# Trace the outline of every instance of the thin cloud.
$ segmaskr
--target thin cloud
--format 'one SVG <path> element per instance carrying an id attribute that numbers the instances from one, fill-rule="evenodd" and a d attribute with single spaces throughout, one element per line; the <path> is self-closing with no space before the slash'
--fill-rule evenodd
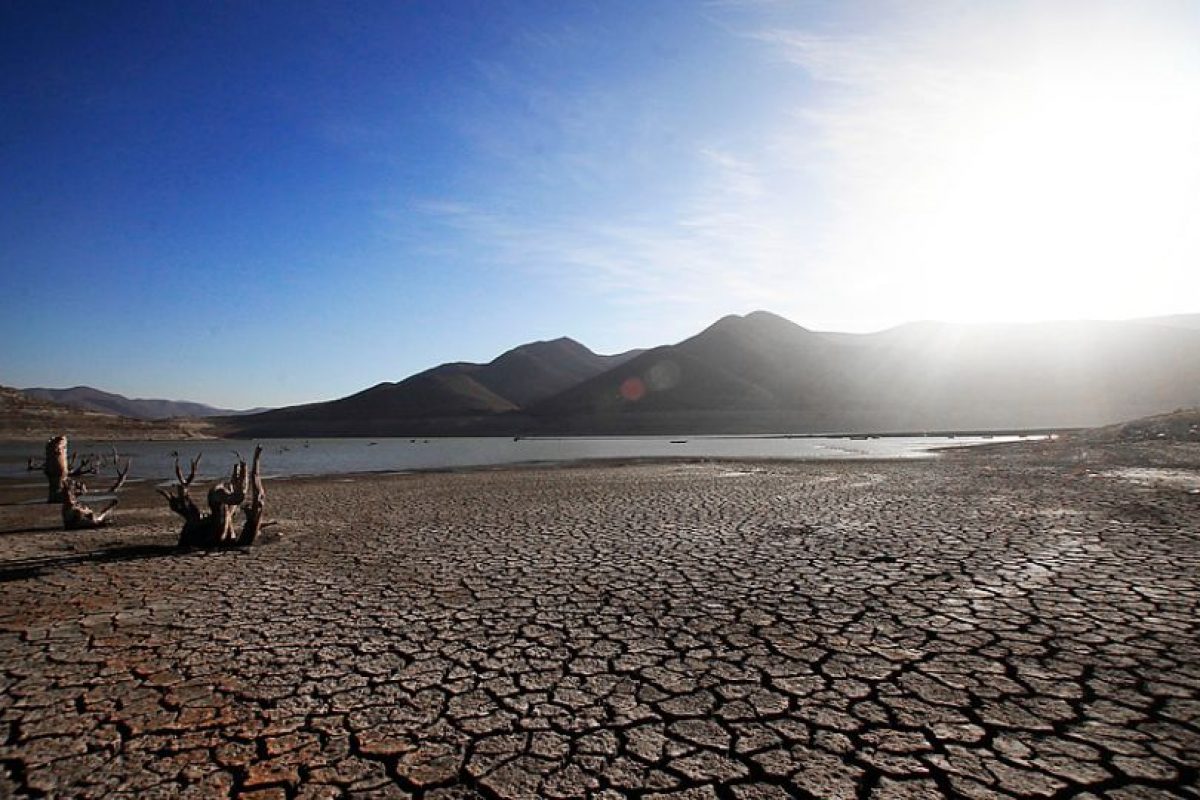
<path id="1" fill-rule="evenodd" d="M 717 296 L 737 305 L 762 305 L 778 299 L 779 286 L 793 275 L 803 247 L 794 227 L 778 217 L 782 207 L 771 193 L 758 166 L 721 150 L 706 148 L 696 153 L 696 167 L 704 176 L 697 191 L 679 203 L 665 222 L 615 218 L 599 220 L 578 217 L 533 219 L 501 214 L 457 201 L 433 201 L 422 204 L 419 209 L 441 225 L 452 228 L 464 247 L 483 247 L 493 260 L 510 267 L 536 270 L 544 278 L 581 284 L 587 291 L 602 292 L 619 301 L 709 305 Z"/>
<path id="2" fill-rule="evenodd" d="M 1191 30 L 1169 13 L 1142 15 L 1135 7 L 1105 3 L 1103 16 L 1042 12 L 1043 6 L 1015 3 L 909 16 L 877 31 L 864 24 L 848 32 L 781 27 L 753 31 L 747 55 L 808 75 L 812 91 L 781 102 L 771 118 L 745 120 L 739 135 L 696 130 L 692 149 L 667 154 L 642 145 L 625 155 L 595 136 L 569 136 L 565 146 L 528 165 L 531 175 L 552 167 L 550 179 L 582 188 L 619 158 L 649 165 L 658 157 L 682 160 L 678 191 L 659 191 L 639 209 L 636 184 L 628 188 L 634 200 L 616 206 L 582 201 L 561 210 L 546 202 L 523 203 L 520 193 L 499 204 L 479 201 L 428 203 L 421 212 L 497 263 L 622 302 L 736 307 L 767 306 L 826 327 L 872 329 L 910 318 L 1128 316 L 1172 311 L 1157 282 L 1200 292 L 1200 277 L 1183 269 L 1200 259 L 1200 151 L 1189 144 L 1200 139 L 1200 73 Z M 538 112 L 567 132 L 593 130 L 602 124 L 589 103 L 544 97 Z M 605 114 L 618 113 L 619 97 L 608 93 Z M 1107 105 L 1102 90 L 1129 107 Z"/>

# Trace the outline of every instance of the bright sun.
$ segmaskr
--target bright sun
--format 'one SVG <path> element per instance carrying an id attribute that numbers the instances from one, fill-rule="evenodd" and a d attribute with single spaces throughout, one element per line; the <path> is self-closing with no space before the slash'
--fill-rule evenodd
<path id="1" fill-rule="evenodd" d="M 953 40 L 952 50 L 896 59 L 875 83 L 842 108 L 869 135 L 875 149 L 865 158 L 857 151 L 859 178 L 851 170 L 845 207 L 859 239 L 845 265 L 850 269 L 889 263 L 898 303 L 905 298 L 923 315 L 951 319 L 1023 319 L 1132 316 L 1162 308 L 1164 296 L 1186 292 L 1191 306 L 1200 290 L 1200 48 L 1185 30 L 1171 30 L 1170 20 L 1135 18 L 1078 21 L 1067 27 L 1043 20 L 1018 31 L 980 30 Z"/>
<path id="2" fill-rule="evenodd" d="M 976 250 L 980 266 L 969 274 L 983 294 L 996 292 L 995 281 L 1014 282 L 1059 298 L 1079 293 L 1103 304 L 1116 304 L 1129 284 L 1174 264 L 1181 233 L 1196 222 L 1196 160 L 1199 147 L 1197 105 L 1179 102 L 1200 86 L 1163 85 L 1163 72 L 1154 70 L 1152 53 L 1120 59 L 1100 55 L 1094 60 L 1059 59 L 1037 64 L 1029 73 L 1012 75 L 1003 94 L 984 98 L 995 109 L 985 117 L 991 124 L 977 128 L 967 123 L 960 151 L 945 164 L 943 177 L 951 190 L 941 199 L 947 250 L 959 253 Z"/>

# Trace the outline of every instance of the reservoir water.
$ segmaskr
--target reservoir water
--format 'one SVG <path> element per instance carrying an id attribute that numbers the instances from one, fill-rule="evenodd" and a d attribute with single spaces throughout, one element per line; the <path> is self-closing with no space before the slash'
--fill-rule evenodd
<path id="1" fill-rule="evenodd" d="M 846 459 L 904 459 L 932 457 L 934 448 L 1037 438 L 1013 436 L 980 437 L 976 436 L 882 437 L 878 438 L 761 436 L 602 437 L 570 437 L 391 438 L 263 439 L 263 474 L 269 477 L 449 469 L 532 463 L 550 463 L 588 460 L 653 458 Z M 171 477 L 177 454 L 186 472 L 188 459 L 203 453 L 199 474 L 207 479 L 227 475 L 236 451 L 248 459 L 256 442 L 231 440 L 163 441 L 100 443 L 71 440 L 71 452 L 110 457 L 114 444 L 122 459 L 132 458 L 131 478 L 165 480 Z M 27 458 L 42 456 L 42 446 L 36 442 L 0 442 L 0 478 L 41 477 L 27 470 Z"/>

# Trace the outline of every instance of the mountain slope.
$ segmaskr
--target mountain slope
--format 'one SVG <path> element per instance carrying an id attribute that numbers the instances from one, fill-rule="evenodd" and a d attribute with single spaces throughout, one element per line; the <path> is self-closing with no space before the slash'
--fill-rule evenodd
<path id="1" fill-rule="evenodd" d="M 599 356 L 567 338 L 518 347 L 487 364 L 448 364 L 335 401 L 221 421 L 238 435 L 635 434 L 878 432 L 941 430 L 993 430 L 1091 427 L 1200 404 L 1200 331 L 1158 322 L 1066 322 L 999 325 L 915 323 L 872 334 L 830 334 L 810 331 L 774 314 L 759 311 L 745 316 L 727 316 L 685 341 L 616 357 Z"/>
<path id="2" fill-rule="evenodd" d="M 1200 331 L 1133 322 L 1053 322 L 1018 325 L 928 325 L 885 332 L 867 351 L 882 392 L 886 392 L 894 404 L 897 425 L 925 427 L 938 418 L 953 426 L 1020 427 L 1095 426 L 1200 403 Z"/>
<path id="3" fill-rule="evenodd" d="M 515 410 L 516 406 L 492 392 L 453 365 L 446 365 L 419 374 L 397 383 L 382 383 L 353 395 L 331 401 L 284 408 L 258 414 L 222 418 L 216 421 L 228 434 L 241 437 L 395 435 L 424 431 L 430 427 L 452 431 L 466 420 Z"/>
<path id="4" fill-rule="evenodd" d="M 1071 427 L 1101 425 L 1200 402 L 1200 331 L 1136 322 L 1081 322 L 983 326 L 921 323 L 856 337 L 813 333 L 774 315 L 758 312 L 743 317 L 729 316 L 689 340 L 645 353 L 624 365 L 532 407 L 529 412 L 542 428 L 576 432 L 758 432 L 881 431 Z"/>
<path id="5" fill-rule="evenodd" d="M 88 439 L 155 439 L 205 436 L 207 432 L 202 424 L 171 421 L 146 421 L 86 410 L 28 396 L 19 390 L 0 386 L 0 439 L 43 441 L 57 434 Z"/>
<path id="6" fill-rule="evenodd" d="M 131 398 L 86 386 L 78 386 L 66 389 L 55 389 L 38 387 L 19 390 L 26 396 L 87 410 L 133 418 L 151 420 L 175 417 L 192 417 L 196 418 L 248 413 L 229 409 L 222 409 L 195 402 L 152 399 Z"/>
<path id="7" fill-rule="evenodd" d="M 524 407 L 565 390 L 587 379 L 614 367 L 637 355 L 639 351 L 607 356 L 597 354 L 573 339 L 562 337 L 554 340 L 534 342 L 510 350 L 486 365 L 463 365 L 478 382 L 519 407 Z"/>
<path id="8" fill-rule="evenodd" d="M 839 371 L 843 348 L 777 315 L 759 311 L 743 317 L 730 315 L 681 343 L 649 350 L 623 365 L 533 407 L 528 412 L 545 425 L 561 419 L 569 429 L 687 432 L 731 429 L 773 430 L 781 415 L 805 414 L 822 421 L 827 415 L 825 407 L 847 391 L 852 376 Z"/>
<path id="9" fill-rule="evenodd" d="M 531 343 L 511 349 L 487 364 L 460 362 L 440 365 L 396 383 L 382 383 L 346 398 L 222 420 L 222 427 L 239 436 L 382 435 L 399 435 L 437 432 L 458 433 L 483 424 L 481 420 L 516 412 L 524 405 L 539 401 L 623 362 L 638 352 L 608 356 L 595 354 L 578 342 L 565 338 Z"/>

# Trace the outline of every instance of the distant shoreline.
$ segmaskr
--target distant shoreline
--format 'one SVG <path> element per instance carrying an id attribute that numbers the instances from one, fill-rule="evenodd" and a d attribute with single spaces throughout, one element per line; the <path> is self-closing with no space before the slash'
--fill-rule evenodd
<path id="1" fill-rule="evenodd" d="M 455 439 L 501 439 L 546 441 L 575 440 L 668 439 L 862 439 L 1014 436 L 1044 436 L 1054 434 L 1073 434 L 1088 429 L 1081 427 L 1041 427 L 1024 429 L 981 429 L 868 432 L 740 433 L 733 432 L 713 433 L 639 433 L 549 434 L 480 434 L 462 433 L 376 434 L 360 433 L 340 435 L 278 435 L 249 437 L 220 435 L 198 432 L 186 435 L 163 435 L 139 436 L 120 433 L 94 434 L 55 430 L 43 434 L 25 433 L 0 433 L 0 443 L 43 442 L 55 435 L 65 433 L 69 439 L 91 443 L 116 442 L 134 442 L 257 441 L 265 439 L 295 441 L 332 440 Z"/>

